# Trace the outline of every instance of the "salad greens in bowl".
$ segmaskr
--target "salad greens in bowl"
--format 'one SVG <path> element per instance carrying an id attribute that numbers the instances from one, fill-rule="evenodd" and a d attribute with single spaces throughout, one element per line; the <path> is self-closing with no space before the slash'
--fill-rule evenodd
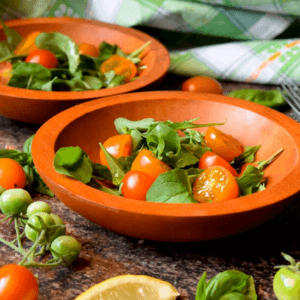
<path id="1" fill-rule="evenodd" d="M 135 29 L 90 20 L 66 18 L 33 18 L 3 22 L 0 31 L 0 81 L 1 87 L 0 114 L 16 120 L 31 123 L 41 124 L 57 113 L 76 104 L 92 99 L 135 91 L 156 83 L 166 74 L 170 63 L 169 54 L 165 47 L 152 37 Z"/>
<path id="2" fill-rule="evenodd" d="M 300 190 L 297 179 L 300 174 L 299 161 L 300 138 L 298 134 L 300 125 L 290 118 L 272 109 L 251 102 L 220 95 L 190 93 L 175 91 L 132 93 L 94 100 L 71 108 L 57 115 L 40 127 L 33 139 L 32 148 L 33 161 L 41 177 L 54 194 L 69 207 L 94 223 L 119 233 L 143 239 L 178 242 L 211 240 L 243 232 L 269 220 L 293 203 L 299 196 Z M 206 166 L 199 166 L 203 156 L 216 151 L 238 174 L 227 175 L 236 182 L 234 189 L 238 188 L 239 194 L 235 193 L 226 199 L 208 197 L 204 194 L 194 193 L 195 182 L 205 171 Z M 210 128 L 214 128 L 234 138 L 230 143 L 238 151 L 233 152 L 237 162 L 232 164 L 232 153 L 221 153 L 208 143 L 207 134 Z M 132 153 L 117 158 L 108 151 L 109 143 L 116 135 L 122 143 L 115 149 L 126 154 L 128 135 L 132 140 Z M 131 170 L 143 176 L 136 193 L 125 180 Z M 142 169 L 142 160 L 138 157 L 144 157 L 144 161 L 155 161 L 155 168 Z M 258 164 L 246 169 L 243 176 L 238 166 L 241 162 L 243 166 L 246 161 Z M 147 193 L 140 198 L 139 190 L 148 189 Z M 208 189 L 215 184 L 208 181 Z"/>

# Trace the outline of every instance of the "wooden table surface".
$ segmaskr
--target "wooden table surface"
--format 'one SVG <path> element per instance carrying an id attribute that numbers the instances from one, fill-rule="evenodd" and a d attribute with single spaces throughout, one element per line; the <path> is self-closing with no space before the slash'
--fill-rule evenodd
<path id="1" fill-rule="evenodd" d="M 39 287 L 39 300 L 73 300 L 78 295 L 93 285 L 111 277 L 123 274 L 142 274 L 152 276 L 169 282 L 174 285 L 181 294 L 181 299 L 194 299 L 197 284 L 202 273 L 206 271 L 209 279 L 220 272 L 230 269 L 236 269 L 253 276 L 259 300 L 275 300 L 272 283 L 276 265 L 285 264 L 285 260 L 281 257 L 281 252 L 287 253 L 300 260 L 300 241 L 298 234 L 300 206 L 298 202 L 271 221 L 259 227 L 239 235 L 218 240 L 192 243 L 170 243 L 141 240 L 117 234 L 90 222 L 68 208 L 55 197 L 50 197 L 33 194 L 33 201 L 42 200 L 50 204 L 53 212 L 61 217 L 65 222 L 68 234 L 74 236 L 82 245 L 82 250 L 79 258 L 72 268 L 68 268 L 61 266 L 55 269 L 31 269 L 34 274 L 38 275 Z M 0 117 L 0 149 L 4 149 L 5 145 L 12 145 L 21 150 L 25 140 L 37 131 L 40 126 L 21 123 Z M 20 255 L 0 242 L 0 266 L 12 263 L 18 263 L 21 259 Z M 168 74 L 162 84 L 156 89 L 178 90 L 184 79 L 179 76 Z M 222 82 L 224 89 L 224 94 L 232 90 L 246 87 L 266 89 L 274 89 L 274 86 L 264 86 L 227 82 Z M 0 237 L 11 238 L 14 231 L 12 227 L 1 224 L 0 229 Z M 287 110 L 282 112 L 294 117 L 291 111 Z"/>

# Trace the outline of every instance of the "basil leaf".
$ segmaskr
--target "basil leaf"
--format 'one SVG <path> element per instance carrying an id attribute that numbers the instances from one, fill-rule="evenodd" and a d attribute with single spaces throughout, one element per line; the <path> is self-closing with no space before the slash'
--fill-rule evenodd
<path id="1" fill-rule="evenodd" d="M 80 56 L 77 44 L 68 36 L 61 33 L 56 32 L 52 32 L 48 33 L 42 32 L 36 37 L 35 42 L 38 48 L 50 50 L 52 52 L 57 55 L 60 54 L 64 54 L 67 56 L 69 64 L 69 70 L 73 75 L 77 69 L 80 63 Z"/>
<path id="2" fill-rule="evenodd" d="M 39 64 L 31 63 L 22 62 L 13 64 L 13 69 L 12 76 L 8 84 L 9 86 L 21 88 L 28 88 L 33 89 L 40 90 L 44 84 L 51 80 L 51 74 L 50 70 L 46 68 Z"/>
<path id="3" fill-rule="evenodd" d="M 205 300 L 223 300 L 227 299 L 242 300 L 257 300 L 257 295 L 255 291 L 254 282 L 252 277 L 240 271 L 236 270 L 228 270 L 218 274 L 207 282 L 205 293 Z M 233 298 L 229 298 L 230 295 Z"/>
<path id="4" fill-rule="evenodd" d="M 261 184 L 264 176 L 264 172 L 255 167 L 251 165 L 248 165 L 244 172 L 242 176 L 237 179 L 237 182 L 239 186 L 240 192 L 240 196 L 248 195 L 253 193 L 257 191 Z"/>
<path id="5" fill-rule="evenodd" d="M 93 171 L 92 164 L 86 154 L 84 154 L 80 163 L 76 168 L 72 169 L 64 167 L 61 163 L 61 159 L 63 159 L 59 150 L 58 150 L 55 155 L 53 164 L 56 171 L 61 174 L 69 176 L 78 180 L 86 184 L 87 183 L 91 180 Z"/>
<path id="6" fill-rule="evenodd" d="M 195 295 L 195 300 L 205 300 L 205 291 L 207 286 L 206 282 L 207 276 L 207 272 L 204 272 L 197 285 L 196 296 Z"/>
<path id="7" fill-rule="evenodd" d="M 104 153 L 110 169 L 112 176 L 112 181 L 114 185 L 120 185 L 125 175 L 125 173 L 123 170 L 121 163 L 119 163 L 119 161 L 108 152 L 102 144 L 103 143 L 99 143 L 101 148 L 102 149 Z"/>
<path id="8" fill-rule="evenodd" d="M 268 90 L 248 89 L 238 89 L 240 90 L 235 90 L 227 94 L 227 96 L 228 96 L 245 100 L 253 102 L 269 107 L 274 108 L 278 108 L 287 104 L 283 96 L 280 91 L 276 89 L 272 90 Z"/>
<path id="9" fill-rule="evenodd" d="M 63 147 L 59 149 L 56 153 L 57 157 L 57 164 L 60 166 L 65 168 L 69 170 L 76 170 L 82 162 L 84 153 L 82 149 L 80 147 L 76 146 L 77 147 Z"/>
<path id="10" fill-rule="evenodd" d="M 151 186 L 147 193 L 146 197 L 146 201 L 150 202 L 169 203 L 198 203 L 194 199 L 188 177 L 187 171 L 182 169 L 175 169 L 159 175 L 158 177 Z"/>

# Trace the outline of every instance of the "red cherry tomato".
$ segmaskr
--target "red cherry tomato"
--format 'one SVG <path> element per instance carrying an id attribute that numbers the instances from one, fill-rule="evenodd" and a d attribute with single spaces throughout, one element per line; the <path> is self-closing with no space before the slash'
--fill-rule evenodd
<path id="1" fill-rule="evenodd" d="M 219 130 L 214 127 L 208 127 L 207 131 L 205 135 L 205 142 L 208 147 L 215 153 L 222 157 L 224 159 L 229 162 L 233 160 L 233 158 L 234 158 L 240 155 L 244 152 L 244 148 L 240 142 L 236 139 L 230 135 L 226 134 L 223 132 Z"/>
<path id="2" fill-rule="evenodd" d="M 114 157 L 117 158 L 130 156 L 132 153 L 132 139 L 130 134 L 121 134 L 108 138 L 103 144 L 103 145 L 108 152 Z M 100 160 L 101 164 L 107 166 L 109 169 L 109 166 L 104 153 L 102 149 L 100 151 Z"/>
<path id="3" fill-rule="evenodd" d="M 223 167 L 219 166 L 214 166 L 206 169 L 201 173 L 195 181 L 193 185 L 193 194 L 195 199 L 199 202 L 212 202 L 223 201 L 233 199 L 239 197 L 239 188 L 236 180 L 232 174 L 228 170 Z"/>
<path id="4" fill-rule="evenodd" d="M 197 92 L 202 93 L 223 94 L 223 92 L 221 84 L 216 80 L 212 78 L 204 76 L 198 76 L 187 79 L 184 83 L 181 88 L 182 91 Z"/>
<path id="5" fill-rule="evenodd" d="M 124 197 L 139 200 L 146 200 L 146 195 L 148 190 L 155 180 L 155 179 L 147 174 L 140 171 L 130 171 L 125 174 L 122 183 L 121 191 Z"/>
<path id="6" fill-rule="evenodd" d="M 12 75 L 12 72 L 13 68 L 11 63 L 7 61 L 4 61 L 0 63 L 0 83 L 5 85 L 9 82 Z"/>
<path id="7" fill-rule="evenodd" d="M 36 63 L 44 66 L 44 67 L 49 69 L 54 68 L 58 65 L 58 61 L 55 55 L 51 52 L 47 50 L 42 49 L 38 49 L 38 50 L 33 51 L 26 57 L 25 62 L 32 63 Z"/>
<path id="8" fill-rule="evenodd" d="M 78 45 L 79 53 L 80 54 L 88 55 L 90 56 L 97 57 L 99 53 L 99 52 L 98 48 L 93 45 L 85 43 L 83 43 Z"/>
<path id="9" fill-rule="evenodd" d="M 221 166 L 225 168 L 231 172 L 233 176 L 238 177 L 238 173 L 237 172 L 228 162 L 218 155 L 212 152 L 205 152 L 200 159 L 199 163 L 198 164 L 198 168 L 202 169 L 206 169 L 213 166 Z"/>
<path id="10" fill-rule="evenodd" d="M 36 279 L 32 273 L 26 268 L 22 266 L 15 264 L 4 265 L 0 270 L 0 300 L 13 300 L 11 299 L 19 300 L 38 300 L 38 284 Z"/>
<path id="11" fill-rule="evenodd" d="M 137 156 L 133 162 L 132 167 L 131 165 L 131 170 L 140 171 L 145 173 L 149 175 L 155 179 L 161 174 L 171 170 L 171 169 L 172 168 L 162 161 L 158 159 L 153 155 L 151 151 L 146 149 L 142 149 Z"/>

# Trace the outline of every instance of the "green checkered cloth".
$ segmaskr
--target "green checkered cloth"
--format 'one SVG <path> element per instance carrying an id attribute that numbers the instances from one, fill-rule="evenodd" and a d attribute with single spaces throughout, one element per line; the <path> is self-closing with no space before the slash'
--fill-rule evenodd
<path id="1" fill-rule="evenodd" d="M 130 27 L 137 26 L 156 29 L 157 38 L 166 44 L 170 38 L 176 39 L 176 50 L 167 44 L 171 54 L 171 65 L 169 71 L 174 73 L 188 76 L 203 75 L 215 77 L 219 79 L 267 84 L 295 83 L 300 81 L 300 30 L 296 31 L 298 35 L 283 39 L 278 39 L 282 34 L 298 22 L 300 14 L 300 0 L 294 0 L 134 0 L 2 0 L 0 4 L 0 17 L 4 20 L 14 18 L 45 16 L 67 16 L 98 20 Z M 190 39 L 201 41 L 197 46 Z M 218 43 L 221 37 L 222 42 Z"/>

